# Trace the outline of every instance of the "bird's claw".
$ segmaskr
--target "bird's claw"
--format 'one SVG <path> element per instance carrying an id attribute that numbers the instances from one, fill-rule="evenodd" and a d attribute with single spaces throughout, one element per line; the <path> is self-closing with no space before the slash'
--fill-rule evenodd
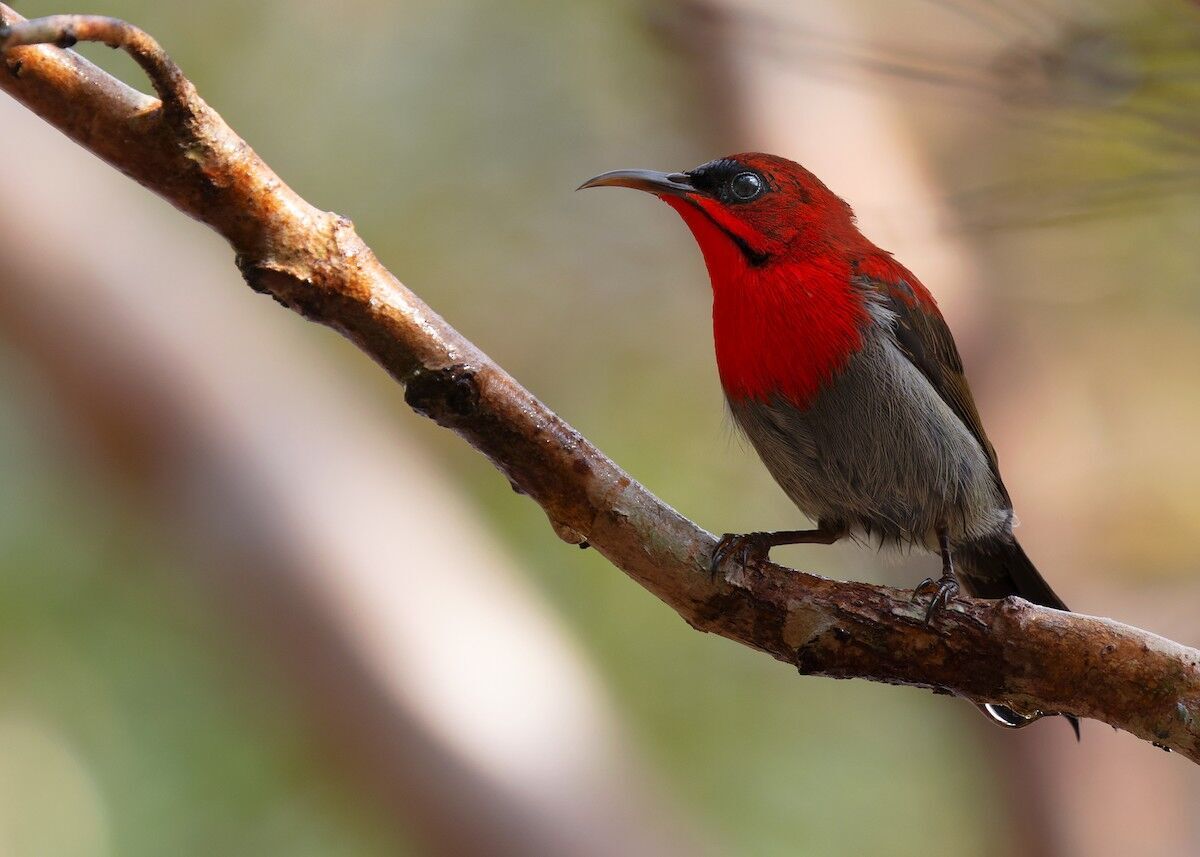
<path id="1" fill-rule="evenodd" d="M 769 554 L 770 546 L 766 541 L 767 533 L 758 532 L 743 534 L 728 533 L 722 536 L 712 554 L 710 571 L 715 577 L 726 560 L 733 556 L 742 569 L 766 560 Z"/>
<path id="2" fill-rule="evenodd" d="M 910 603 L 914 603 L 918 600 L 920 596 L 936 591 L 936 587 L 937 581 L 931 577 L 926 577 L 913 589 L 910 598 Z"/>
<path id="3" fill-rule="evenodd" d="M 914 602 L 922 595 L 932 592 L 932 596 L 926 611 L 925 620 L 928 624 L 937 612 L 946 608 L 951 600 L 958 596 L 960 588 L 958 582 L 952 575 L 945 575 L 938 579 L 926 578 L 914 589 L 910 601 Z"/>

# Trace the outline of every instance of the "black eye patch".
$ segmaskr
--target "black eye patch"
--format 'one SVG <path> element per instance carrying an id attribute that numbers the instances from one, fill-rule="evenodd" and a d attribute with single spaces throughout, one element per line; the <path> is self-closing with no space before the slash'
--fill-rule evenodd
<path id="1" fill-rule="evenodd" d="M 721 159 L 700 166 L 688 173 L 692 184 L 696 189 L 726 204 L 739 204 L 752 201 L 760 197 L 771 189 L 767 179 L 756 171 L 739 162 L 727 159 Z"/>

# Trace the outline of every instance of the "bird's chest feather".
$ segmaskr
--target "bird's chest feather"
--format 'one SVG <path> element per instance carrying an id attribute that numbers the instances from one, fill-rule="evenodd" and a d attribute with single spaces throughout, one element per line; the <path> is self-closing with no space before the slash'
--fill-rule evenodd
<path id="1" fill-rule="evenodd" d="M 729 281 L 714 276 L 713 325 L 718 368 L 724 392 L 732 400 L 770 401 L 780 397 L 801 408 L 809 405 L 827 382 L 844 369 L 851 356 L 862 348 L 864 331 L 872 321 L 861 296 L 851 287 L 849 266 L 831 260 L 815 260 L 801 264 L 742 271 L 730 288 L 715 284 Z"/>

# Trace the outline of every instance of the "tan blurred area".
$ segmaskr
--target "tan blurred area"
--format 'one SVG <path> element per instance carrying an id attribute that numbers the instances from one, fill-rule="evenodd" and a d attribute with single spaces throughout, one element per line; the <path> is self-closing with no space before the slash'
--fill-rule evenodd
<path id="1" fill-rule="evenodd" d="M 809 679 L 727 641 L 700 636 L 593 554 L 558 542 L 540 512 L 463 444 L 408 412 L 397 389 L 347 344 L 247 290 L 220 241 L 4 100 L 0 109 L 0 575 L 0 854 L 1125 855 L 1184 857 L 1200 850 L 1193 814 L 1200 778 L 1188 763 L 1091 722 L 1078 746 L 1058 720 L 1015 733 L 991 729 L 969 705 L 912 690 Z M 1061 0 L 586 2 L 214 3 L 198 8 L 115 0 L 86 10 L 24 2 L 23 15 L 92 10 L 131 19 L 161 39 L 210 102 L 301 194 L 348 217 L 400 277 L 548 403 L 674 506 L 714 532 L 793 527 L 798 517 L 724 420 L 711 352 L 706 275 L 689 237 L 667 208 L 628 194 L 571 195 L 582 178 L 613 167 L 686 168 L 729 151 L 766 150 L 800 160 L 855 206 L 863 230 L 923 278 L 949 317 L 1021 520 L 1020 538 L 1068 604 L 1197 645 L 1200 454 L 1190 442 L 1199 408 L 1200 307 L 1193 282 L 1200 263 L 1200 9 L 1184 0 L 1084 4 Z M 780 558 L 827 575 L 914 584 L 930 564 L 842 546 L 782 551 Z M 126 60 L 85 46 L 82 52 L 145 88 Z"/>

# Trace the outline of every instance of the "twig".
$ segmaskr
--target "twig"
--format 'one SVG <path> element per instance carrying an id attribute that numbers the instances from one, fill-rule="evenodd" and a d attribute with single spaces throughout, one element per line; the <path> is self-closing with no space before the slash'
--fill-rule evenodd
<path id="1" fill-rule="evenodd" d="M 194 92 L 192 85 L 179 68 L 151 36 L 140 29 L 122 20 L 110 17 L 78 15 L 56 15 L 24 22 L 17 27 L 0 29 L 0 44 L 6 50 L 20 46 L 51 44 L 63 49 L 70 48 L 80 41 L 102 42 L 112 48 L 125 50 L 146 72 L 163 103 L 186 103 Z"/>
<path id="2" fill-rule="evenodd" d="M 0 87 L 80 143 L 230 240 L 247 283 L 300 313 L 341 331 L 404 385 L 410 406 L 463 436 L 544 509 L 558 534 L 570 542 L 586 541 L 701 631 L 713 632 L 763 651 L 809 674 L 920 686 L 978 701 L 1002 702 L 1020 711 L 1060 711 L 1092 717 L 1200 761 L 1200 652 L 1112 621 L 1053 611 L 1016 599 L 993 602 L 961 599 L 926 624 L 923 610 L 899 590 L 857 583 L 840 583 L 770 564 L 711 577 L 706 570 L 716 539 L 653 496 L 447 324 L 382 266 L 345 218 L 315 209 L 283 183 L 199 96 L 157 45 L 140 31 L 113 19 L 67 16 L 25 22 L 0 3 L 0 16 L 11 28 L 0 32 L 0 51 L 11 74 L 0 76 Z M 73 39 L 90 38 L 127 47 L 150 73 L 164 104 L 136 93 L 69 51 L 49 46 Z"/>

